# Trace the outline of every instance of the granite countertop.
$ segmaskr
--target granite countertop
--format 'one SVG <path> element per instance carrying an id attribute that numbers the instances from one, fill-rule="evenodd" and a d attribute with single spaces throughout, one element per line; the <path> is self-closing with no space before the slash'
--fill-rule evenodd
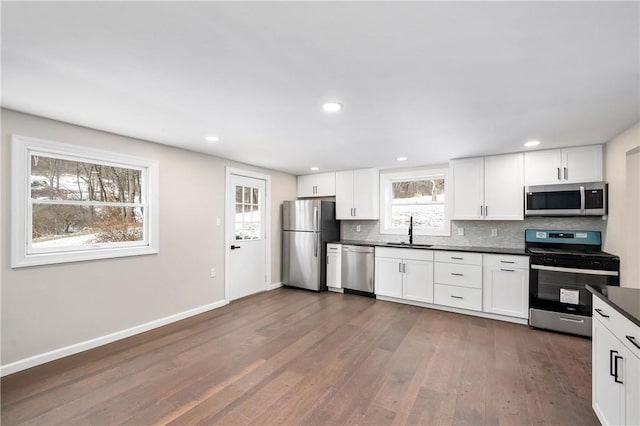
<path id="1" fill-rule="evenodd" d="M 518 255 L 528 256 L 528 254 L 524 248 L 518 249 L 511 248 L 489 247 L 465 246 L 454 246 L 438 245 L 436 244 L 429 247 L 419 246 L 409 246 L 407 243 L 406 247 L 395 245 L 388 245 L 387 242 L 381 241 L 344 240 L 340 240 L 336 241 L 329 241 L 329 243 L 364 246 L 384 247 L 395 248 L 403 248 L 428 250 L 451 251 L 473 252 L 495 254 Z"/>
<path id="2" fill-rule="evenodd" d="M 588 290 L 635 324 L 640 327 L 640 289 L 624 287 L 601 285 L 586 285 Z"/>

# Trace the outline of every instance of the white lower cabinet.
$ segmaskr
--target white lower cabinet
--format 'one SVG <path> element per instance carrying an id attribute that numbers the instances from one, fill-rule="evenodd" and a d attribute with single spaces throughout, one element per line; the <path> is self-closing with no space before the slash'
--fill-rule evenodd
<path id="1" fill-rule="evenodd" d="M 485 254 L 484 258 L 483 307 L 484 312 L 521 318 L 528 318 L 529 282 L 529 258 L 525 256 L 514 256 Z"/>
<path id="2" fill-rule="evenodd" d="M 618 335 L 617 330 L 631 330 L 631 334 L 640 333 L 640 329 L 603 302 L 594 295 L 592 329 L 592 407 L 598 418 L 603 425 L 640 425 L 640 349 L 627 343 L 627 333 L 623 332 Z"/>
<path id="3" fill-rule="evenodd" d="M 478 316 L 494 318 L 519 323 L 526 323 L 528 316 L 529 278 L 529 256 L 488 254 L 481 253 L 382 247 L 376 247 L 375 256 L 375 295 L 397 299 L 432 304 L 453 308 L 479 312 Z"/>
<path id="4" fill-rule="evenodd" d="M 477 311 L 482 311 L 482 255 L 478 253 L 458 252 L 437 253 L 434 268 L 434 303 L 440 305 Z"/>
<path id="5" fill-rule="evenodd" d="M 326 283 L 328 287 L 335 288 L 341 288 L 341 255 L 342 257 L 341 248 L 342 246 L 339 244 L 327 244 L 326 273 Z"/>
<path id="6" fill-rule="evenodd" d="M 399 299 L 429 303 L 433 303 L 433 252 L 426 250 L 410 249 L 376 248 L 375 263 L 375 291 L 376 295 L 391 297 Z"/>

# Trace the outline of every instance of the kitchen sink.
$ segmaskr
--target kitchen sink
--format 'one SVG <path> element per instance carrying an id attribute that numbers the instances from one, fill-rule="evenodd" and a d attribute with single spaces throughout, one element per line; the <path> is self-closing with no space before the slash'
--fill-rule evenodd
<path id="1" fill-rule="evenodd" d="M 405 242 L 397 243 L 392 242 L 389 242 L 385 243 L 387 246 L 400 247 L 423 247 L 427 248 L 428 247 L 432 247 L 432 245 L 430 244 L 410 244 Z"/>

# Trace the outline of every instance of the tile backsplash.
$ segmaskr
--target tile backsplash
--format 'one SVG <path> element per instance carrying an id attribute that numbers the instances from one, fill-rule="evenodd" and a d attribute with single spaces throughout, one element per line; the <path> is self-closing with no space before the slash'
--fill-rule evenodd
<path id="1" fill-rule="evenodd" d="M 606 221 L 599 217 L 572 217 L 568 218 L 546 217 L 527 218 L 523 221 L 451 221 L 451 236 L 428 236 L 414 235 L 414 243 L 447 245 L 454 246 L 469 246 L 515 248 L 515 249 L 524 248 L 524 229 L 590 230 L 603 232 L 603 242 L 605 235 Z M 341 239 L 347 240 L 382 241 L 395 242 L 408 241 L 408 237 L 404 235 L 398 235 L 380 234 L 379 221 L 360 221 L 342 220 L 341 225 Z M 464 236 L 458 235 L 458 228 L 464 228 Z M 497 236 L 491 237 L 492 229 L 497 229 Z M 357 225 L 360 225 L 360 232 L 357 232 Z"/>

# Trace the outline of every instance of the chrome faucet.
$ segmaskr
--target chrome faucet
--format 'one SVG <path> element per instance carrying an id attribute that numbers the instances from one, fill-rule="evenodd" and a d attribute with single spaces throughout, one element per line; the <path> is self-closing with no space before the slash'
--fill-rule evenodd
<path id="1" fill-rule="evenodd" d="M 410 216 L 410 221 L 408 233 L 409 239 L 409 244 L 413 244 L 413 216 Z"/>

